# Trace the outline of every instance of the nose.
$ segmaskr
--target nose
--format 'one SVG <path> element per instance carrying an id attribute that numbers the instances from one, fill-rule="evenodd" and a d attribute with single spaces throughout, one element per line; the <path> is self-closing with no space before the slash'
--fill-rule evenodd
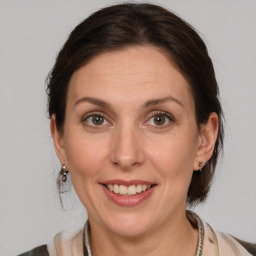
<path id="1" fill-rule="evenodd" d="M 112 138 L 112 148 L 110 157 L 113 164 L 120 167 L 121 169 L 126 170 L 142 165 L 145 160 L 145 158 L 143 150 L 143 143 L 141 143 L 141 141 L 139 131 L 136 131 L 136 128 L 130 127 L 126 126 L 128 127 L 123 127 L 117 130 L 116 131 Z"/>

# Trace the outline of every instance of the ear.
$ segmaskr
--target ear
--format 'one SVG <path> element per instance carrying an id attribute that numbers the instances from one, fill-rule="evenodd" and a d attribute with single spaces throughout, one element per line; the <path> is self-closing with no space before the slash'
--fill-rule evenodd
<path id="1" fill-rule="evenodd" d="M 202 162 L 207 163 L 205 162 L 209 161 L 212 155 L 214 150 L 215 144 L 218 134 L 218 128 L 219 120 L 218 115 L 214 112 L 213 111 L 210 115 L 208 120 L 206 124 L 202 124 L 200 127 L 198 142 L 198 145 L 196 155 L 194 162 L 194 170 L 199 170 L 203 167 L 199 165 Z"/>
<path id="2" fill-rule="evenodd" d="M 51 117 L 50 124 L 50 128 L 52 137 L 54 144 L 55 150 L 61 164 L 64 163 L 66 164 L 67 160 L 64 146 L 63 139 L 63 133 L 58 130 L 57 128 L 56 121 L 56 117 L 54 113 Z"/>

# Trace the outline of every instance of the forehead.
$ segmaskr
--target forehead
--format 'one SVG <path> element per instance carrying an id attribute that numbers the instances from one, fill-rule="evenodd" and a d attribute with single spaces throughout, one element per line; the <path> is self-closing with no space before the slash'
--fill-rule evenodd
<path id="1" fill-rule="evenodd" d="M 74 73 L 71 79 L 68 94 L 68 100 L 74 101 L 84 96 L 94 97 L 96 96 L 109 98 L 109 100 L 114 100 L 114 96 L 118 96 L 120 99 L 127 100 L 136 98 L 142 100 L 154 97 L 165 97 L 170 95 L 186 102 L 186 104 L 193 105 L 193 101 L 189 86 L 187 82 L 168 56 L 163 50 L 150 46 L 140 46 L 138 47 L 132 47 L 116 51 L 108 52 L 99 55 L 93 58 L 90 62 L 83 66 Z"/>

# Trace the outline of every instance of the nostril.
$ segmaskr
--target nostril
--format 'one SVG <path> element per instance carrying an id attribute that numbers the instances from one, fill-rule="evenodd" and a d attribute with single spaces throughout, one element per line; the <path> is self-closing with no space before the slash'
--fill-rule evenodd
<path id="1" fill-rule="evenodd" d="M 144 159 L 143 146 L 142 148 L 139 142 L 139 139 L 132 129 L 129 124 L 122 129 L 120 128 L 113 138 L 111 148 L 110 154 L 110 158 L 112 162 L 115 166 L 118 166 L 124 169 L 126 169 L 140 165 L 143 161 L 144 163 Z"/>
<path id="2" fill-rule="evenodd" d="M 118 166 L 123 169 L 128 169 L 132 167 L 140 166 L 143 161 L 141 161 L 137 155 L 129 156 L 118 156 L 112 157 L 112 163 L 116 166 Z"/>

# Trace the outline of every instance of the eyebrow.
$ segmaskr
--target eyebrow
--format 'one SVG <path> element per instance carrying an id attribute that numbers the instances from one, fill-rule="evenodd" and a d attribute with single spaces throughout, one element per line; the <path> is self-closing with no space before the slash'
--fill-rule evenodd
<path id="1" fill-rule="evenodd" d="M 142 106 L 142 108 L 146 108 L 154 106 L 160 104 L 170 101 L 172 101 L 176 103 L 182 107 L 184 107 L 184 105 L 178 100 L 177 99 L 170 96 L 162 98 L 149 100 L 145 102 Z M 94 105 L 106 108 L 111 108 L 111 104 L 104 101 L 100 99 L 88 97 L 83 97 L 76 101 L 74 105 L 75 106 L 81 103 L 86 102 L 90 103 Z"/>
<path id="2" fill-rule="evenodd" d="M 171 96 L 166 97 L 157 99 L 154 99 L 146 101 L 146 102 L 143 106 L 143 108 L 146 108 L 160 104 L 170 101 L 172 101 L 176 103 L 182 107 L 184 107 L 184 105 L 177 99 Z"/>
<path id="3" fill-rule="evenodd" d="M 76 101 L 74 105 L 76 106 L 77 105 L 84 102 L 88 102 L 97 106 L 103 107 L 106 108 L 111 108 L 111 104 L 108 103 L 102 100 L 95 98 L 87 97 L 83 97 Z"/>

